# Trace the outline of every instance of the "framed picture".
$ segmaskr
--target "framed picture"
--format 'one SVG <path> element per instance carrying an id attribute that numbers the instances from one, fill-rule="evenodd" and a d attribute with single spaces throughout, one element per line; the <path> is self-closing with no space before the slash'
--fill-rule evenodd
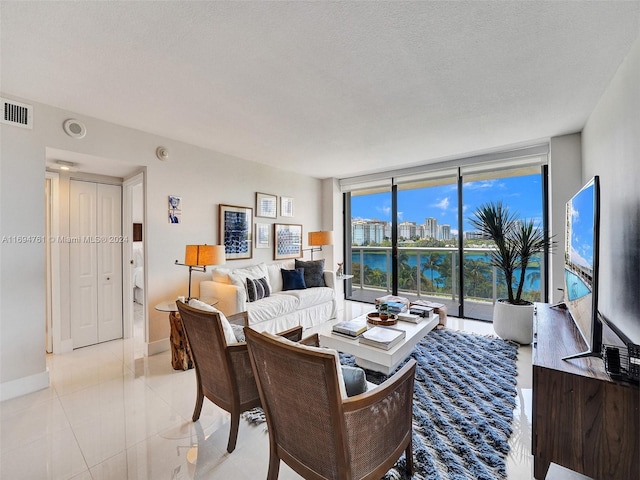
<path id="1" fill-rule="evenodd" d="M 168 198 L 168 206 L 170 210 L 179 211 L 181 211 L 181 197 L 173 195 L 169 195 Z"/>
<path id="2" fill-rule="evenodd" d="M 253 209 L 250 207 L 245 207 L 219 204 L 219 244 L 225 245 L 226 260 L 241 259 L 248 259 L 252 258 L 252 225 Z"/>
<path id="3" fill-rule="evenodd" d="M 177 224 L 181 223 L 181 197 L 174 195 L 168 195 L 168 208 L 169 206 L 168 215 L 168 222 L 172 224 Z"/>
<path id="4" fill-rule="evenodd" d="M 181 211 L 179 210 L 174 210 L 170 209 L 169 211 L 168 209 L 168 219 L 169 223 L 174 224 L 178 224 L 182 222 L 181 219 Z"/>
<path id="5" fill-rule="evenodd" d="M 293 198 L 291 197 L 281 197 L 280 214 L 283 217 L 292 217 L 294 216 L 293 209 Z"/>
<path id="6" fill-rule="evenodd" d="M 275 224 L 274 229 L 275 233 L 274 244 L 274 260 L 284 259 L 297 258 L 302 257 L 302 225 L 282 224 Z"/>
<path id="7" fill-rule="evenodd" d="M 255 223 L 255 249 L 268 248 L 271 246 L 271 224 L 261 223 Z"/>
<path id="8" fill-rule="evenodd" d="M 256 192 L 256 217 L 277 218 L 277 196 L 268 194 Z"/>

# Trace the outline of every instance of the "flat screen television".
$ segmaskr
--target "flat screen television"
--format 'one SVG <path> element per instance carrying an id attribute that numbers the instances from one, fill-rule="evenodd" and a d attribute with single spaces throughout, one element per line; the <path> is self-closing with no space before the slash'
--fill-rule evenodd
<path id="1" fill-rule="evenodd" d="M 598 282 L 599 248 L 600 192 L 599 177 L 595 176 L 566 203 L 566 217 L 564 277 L 564 301 L 587 346 L 587 350 L 564 358 L 568 359 L 594 356 L 600 358 L 602 351 L 602 325 L 598 313 Z"/>

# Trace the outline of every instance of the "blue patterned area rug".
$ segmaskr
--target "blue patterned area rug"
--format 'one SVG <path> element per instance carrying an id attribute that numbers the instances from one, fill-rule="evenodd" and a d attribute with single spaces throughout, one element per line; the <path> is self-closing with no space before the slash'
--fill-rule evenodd
<path id="1" fill-rule="evenodd" d="M 508 441 L 512 431 L 511 425 L 516 394 L 516 370 L 517 347 L 499 339 L 443 329 L 430 332 L 416 347 L 410 356 L 417 361 L 414 392 L 413 425 L 414 479 L 441 480 L 489 480 L 506 478 L 506 459 L 509 449 Z M 394 468 L 386 474 L 385 479 L 406 479 L 404 454 Z M 386 376 L 367 371 L 368 381 L 380 384 Z M 258 422 L 262 411 L 246 414 L 247 421 Z M 354 364 L 353 356 L 341 354 L 342 364 Z"/>

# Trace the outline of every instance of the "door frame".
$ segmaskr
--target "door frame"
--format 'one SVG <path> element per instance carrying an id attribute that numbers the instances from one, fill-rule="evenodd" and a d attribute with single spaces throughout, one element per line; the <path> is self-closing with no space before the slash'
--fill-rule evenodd
<path id="1" fill-rule="evenodd" d="M 142 185 L 143 234 L 142 236 L 143 254 L 144 289 L 143 294 L 143 327 L 144 331 L 143 340 L 147 346 L 148 326 L 147 287 L 146 242 L 146 210 L 145 205 L 146 191 L 145 172 L 141 171 L 125 179 L 122 184 L 123 190 L 122 213 L 123 233 L 130 241 L 122 244 L 127 247 L 123 251 L 122 259 L 123 263 L 123 338 L 133 338 L 133 322 L 134 318 L 133 307 L 133 289 L 131 271 L 131 263 L 133 259 L 133 186 Z M 148 356 L 148 348 L 144 349 Z"/>
<path id="2" fill-rule="evenodd" d="M 46 287 L 46 328 L 45 333 L 46 351 L 55 354 L 63 353 L 72 349 L 65 350 L 60 340 L 61 333 L 60 285 L 61 279 L 59 242 L 55 240 L 60 236 L 59 203 L 59 173 L 45 171 L 45 182 L 50 180 L 50 188 L 48 196 L 45 200 L 45 206 L 48 210 L 48 221 L 45 219 L 45 227 Z"/>

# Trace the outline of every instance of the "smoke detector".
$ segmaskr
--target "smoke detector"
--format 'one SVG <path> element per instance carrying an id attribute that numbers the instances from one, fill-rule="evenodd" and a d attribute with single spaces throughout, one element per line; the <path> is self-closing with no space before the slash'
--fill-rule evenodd
<path id="1" fill-rule="evenodd" d="M 63 129 L 70 137 L 74 138 L 79 139 L 83 138 L 86 134 L 86 126 L 77 120 L 73 119 L 67 119 L 63 124 Z"/>
<path id="2" fill-rule="evenodd" d="M 164 161 L 168 159 L 169 157 L 169 152 L 167 148 L 163 146 L 159 146 L 156 150 L 156 155 L 159 160 Z"/>

